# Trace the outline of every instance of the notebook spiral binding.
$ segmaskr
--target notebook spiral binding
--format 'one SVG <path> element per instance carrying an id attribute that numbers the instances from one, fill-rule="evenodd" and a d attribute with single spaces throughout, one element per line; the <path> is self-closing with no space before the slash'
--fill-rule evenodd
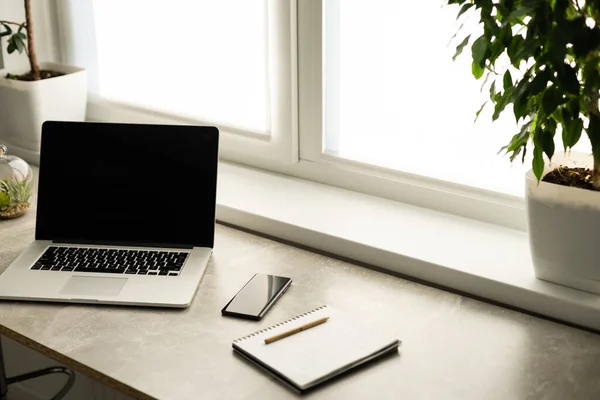
<path id="1" fill-rule="evenodd" d="M 233 343 L 241 342 L 242 341 L 261 334 L 265 332 L 269 331 L 283 325 L 294 321 L 316 312 L 325 308 L 327 308 L 327 305 L 323 305 L 312 310 L 296 316 L 296 317 L 287 320 L 271 326 L 255 332 L 240 338 L 233 341 Z"/>

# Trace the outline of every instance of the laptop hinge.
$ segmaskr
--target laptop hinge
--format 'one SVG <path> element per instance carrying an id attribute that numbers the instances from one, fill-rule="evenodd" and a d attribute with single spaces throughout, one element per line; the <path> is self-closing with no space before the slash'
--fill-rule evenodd
<path id="1" fill-rule="evenodd" d="M 95 241 L 91 240 L 89 241 L 77 239 L 78 240 L 57 239 L 52 241 L 53 243 L 62 244 L 87 245 L 117 246 L 128 247 L 149 247 L 168 248 L 189 249 L 193 249 L 194 245 L 185 244 L 163 243 L 152 243 L 130 242 L 108 241 Z"/>

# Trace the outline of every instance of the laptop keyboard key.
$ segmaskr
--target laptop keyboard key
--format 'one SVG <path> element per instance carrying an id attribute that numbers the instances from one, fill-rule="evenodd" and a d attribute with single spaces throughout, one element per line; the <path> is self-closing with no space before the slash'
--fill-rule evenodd
<path id="1" fill-rule="evenodd" d="M 50 246 L 30 269 L 37 270 L 50 270 L 54 271 L 128 274 L 177 276 L 189 254 L 185 252 L 139 250 L 109 249 L 58 246 Z"/>
<path id="2" fill-rule="evenodd" d="M 88 268 L 78 267 L 74 269 L 74 272 L 82 272 L 101 273 L 118 273 L 118 272 L 114 270 L 110 270 L 102 268 Z"/>
<path id="3" fill-rule="evenodd" d="M 173 271 L 180 271 L 181 267 L 171 266 L 164 266 L 159 268 L 162 270 Z"/>

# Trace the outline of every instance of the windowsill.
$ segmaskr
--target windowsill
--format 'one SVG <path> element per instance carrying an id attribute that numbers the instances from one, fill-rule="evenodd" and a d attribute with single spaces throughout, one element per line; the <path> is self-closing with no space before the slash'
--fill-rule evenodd
<path id="1" fill-rule="evenodd" d="M 292 242 L 479 297 L 595 330 L 600 330 L 600 296 L 535 279 L 526 233 L 376 197 L 300 179 L 221 162 L 219 173 L 217 219 L 223 222 Z"/>

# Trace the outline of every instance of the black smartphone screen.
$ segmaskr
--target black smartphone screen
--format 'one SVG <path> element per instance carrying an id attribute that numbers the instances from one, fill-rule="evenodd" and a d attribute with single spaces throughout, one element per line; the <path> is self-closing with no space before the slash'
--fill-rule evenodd
<path id="1" fill-rule="evenodd" d="M 246 284 L 222 310 L 223 315 L 235 316 L 253 319 L 261 319 L 275 302 L 288 287 L 291 282 L 290 278 L 278 276 L 261 274 L 256 274 Z"/>

